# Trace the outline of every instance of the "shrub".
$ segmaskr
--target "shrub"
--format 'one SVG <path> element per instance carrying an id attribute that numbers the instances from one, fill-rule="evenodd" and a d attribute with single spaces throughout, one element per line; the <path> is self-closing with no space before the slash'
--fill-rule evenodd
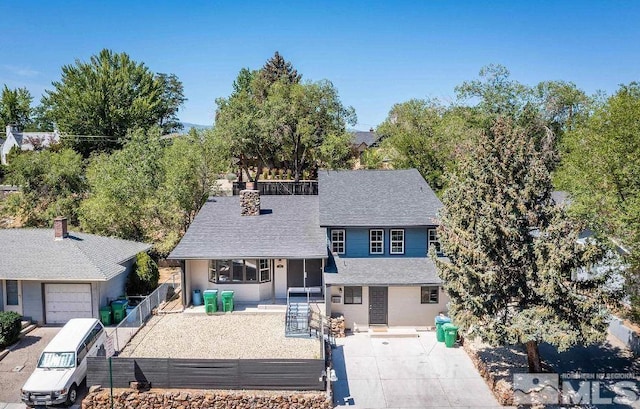
<path id="1" fill-rule="evenodd" d="M 136 261 L 130 274 L 129 275 L 126 287 L 126 291 L 128 295 L 147 295 L 157 288 L 159 279 L 159 271 L 156 262 L 145 252 L 141 252 L 136 257 Z"/>
<path id="2" fill-rule="evenodd" d="M 14 312 L 0 312 L 0 350 L 1 350 L 17 341 L 19 337 L 21 329 L 21 315 Z"/>

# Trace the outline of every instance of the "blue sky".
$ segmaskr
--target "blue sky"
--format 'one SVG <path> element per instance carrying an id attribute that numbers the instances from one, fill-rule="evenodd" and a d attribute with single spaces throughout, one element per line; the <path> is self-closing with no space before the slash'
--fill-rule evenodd
<path id="1" fill-rule="evenodd" d="M 180 113 L 182 121 L 210 125 L 214 118 L 215 98 L 229 95 L 232 83 L 241 67 L 258 68 L 277 50 L 309 80 L 329 79 L 337 86 L 344 104 L 354 106 L 358 115 L 358 130 L 374 127 L 384 120 L 392 105 L 413 98 L 437 97 L 445 101 L 454 100 L 454 87 L 464 81 L 476 78 L 480 67 L 492 63 L 504 64 L 516 80 L 531 85 L 543 80 L 570 80 L 590 94 L 600 89 L 612 94 L 622 82 L 640 81 L 640 2 L 636 1 L 412 1 L 338 1 L 334 2 L 276 1 L 53 1 L 3 0 L 0 4 L 3 28 L 0 38 L 0 83 L 11 87 L 26 86 L 38 100 L 45 89 L 60 78 L 61 66 L 88 59 L 103 48 L 126 52 L 156 72 L 174 73 L 183 81 L 188 102 Z"/>

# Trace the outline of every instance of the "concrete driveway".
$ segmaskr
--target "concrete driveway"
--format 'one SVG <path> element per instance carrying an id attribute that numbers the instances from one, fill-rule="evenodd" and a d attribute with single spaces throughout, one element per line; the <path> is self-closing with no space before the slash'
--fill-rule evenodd
<path id="1" fill-rule="evenodd" d="M 42 351 L 52 338 L 59 332 L 60 328 L 50 327 L 42 327 L 35 329 L 29 333 L 15 345 L 10 348 L 10 352 L 0 362 L 0 402 L 9 403 L 20 403 L 20 390 L 23 385 L 36 367 L 37 361 Z"/>
<path id="2" fill-rule="evenodd" d="M 454 408 L 496 408 L 500 406 L 462 348 L 445 348 L 444 343 L 436 343 L 435 332 L 423 332 L 416 338 L 372 338 L 363 334 L 352 335 L 337 340 L 338 347 L 333 350 L 333 365 L 339 380 L 333 383 L 334 393 L 334 403 L 339 406 L 350 405 L 360 408 L 402 408 L 425 407 Z"/>

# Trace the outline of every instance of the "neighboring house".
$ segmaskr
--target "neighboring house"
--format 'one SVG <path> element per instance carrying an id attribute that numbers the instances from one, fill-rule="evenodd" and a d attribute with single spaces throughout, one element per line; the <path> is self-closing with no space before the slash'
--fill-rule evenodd
<path id="1" fill-rule="evenodd" d="M 439 252 L 436 230 L 438 223 L 438 212 L 443 205 L 416 169 L 411 170 L 323 171 L 319 173 L 320 225 L 325 228 L 334 261 L 324 276 L 330 313 L 344 315 L 346 327 L 376 325 L 403 326 L 431 326 L 437 314 L 446 310 L 448 299 L 437 273 L 434 261 L 427 256 L 432 247 Z"/>
<path id="2" fill-rule="evenodd" d="M 7 156 L 12 148 L 16 147 L 24 151 L 41 149 L 56 143 L 60 142 L 60 136 L 57 131 L 49 132 L 20 132 L 15 128 L 11 126 L 6 126 L 6 140 L 0 144 L 0 159 L 2 164 L 7 165 Z"/>
<path id="3" fill-rule="evenodd" d="M 368 131 L 352 131 L 352 136 L 351 145 L 354 152 L 355 157 L 359 159 L 361 158 L 361 156 L 366 149 L 377 146 L 379 140 L 378 136 L 372 128 Z"/>
<path id="4" fill-rule="evenodd" d="M 124 294 L 127 277 L 131 271 L 137 254 L 150 249 L 150 245 L 136 242 L 82 233 L 67 232 L 67 218 L 55 218 L 54 229 L 0 229 L 0 240 L 3 256 L 0 265 L 0 307 L 5 311 L 14 311 L 40 324 L 62 324 L 73 318 L 99 317 L 99 307 L 107 305 L 112 300 Z"/>
<path id="5" fill-rule="evenodd" d="M 429 247 L 439 247 L 435 229 L 438 225 L 437 214 L 442 205 L 417 170 L 379 171 L 319 171 L 319 196 L 260 196 L 256 190 L 243 190 L 239 196 L 209 198 L 180 242 L 168 258 L 182 261 L 183 305 L 191 306 L 193 290 L 235 290 L 235 300 L 241 302 L 275 302 L 295 293 L 308 292 L 324 295 L 328 314 L 335 313 L 344 314 L 349 329 L 355 323 L 362 326 L 377 324 L 393 326 L 432 326 L 435 316 L 446 309 L 447 299 L 436 273 L 435 264 L 428 256 Z"/>

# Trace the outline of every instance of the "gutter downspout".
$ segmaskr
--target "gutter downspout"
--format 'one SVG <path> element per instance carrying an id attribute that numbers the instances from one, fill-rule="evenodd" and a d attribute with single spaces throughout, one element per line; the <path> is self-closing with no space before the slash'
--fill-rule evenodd
<path id="1" fill-rule="evenodd" d="M 182 288 L 181 297 L 183 308 L 186 309 L 187 305 L 187 299 L 186 292 L 187 294 L 186 283 L 186 263 L 185 259 L 180 261 L 181 273 L 181 286 Z"/>

